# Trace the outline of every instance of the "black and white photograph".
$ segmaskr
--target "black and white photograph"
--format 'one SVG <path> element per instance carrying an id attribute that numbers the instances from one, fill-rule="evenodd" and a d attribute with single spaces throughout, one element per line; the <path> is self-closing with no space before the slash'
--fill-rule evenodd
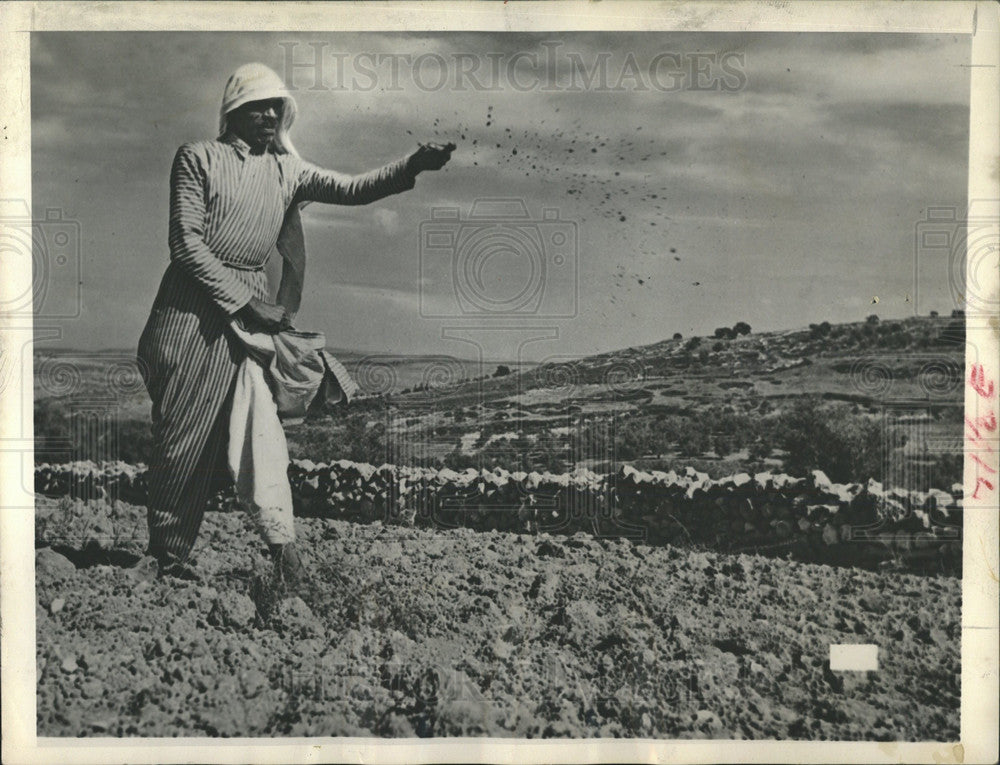
<path id="1" fill-rule="evenodd" d="M 173 4 L 154 12 L 121 3 L 121 25 L 84 2 L 31 15 L 2 5 L 5 103 L 22 117 L 4 131 L 0 279 L 4 563 L 4 716 L 29 750 L 4 752 L 6 762 L 48 762 L 104 744 L 102 761 L 212 761 L 240 740 L 239 761 L 265 761 L 272 746 L 298 742 L 281 761 L 333 761 L 363 750 L 370 761 L 746 760 L 758 743 L 769 761 L 991 762 L 997 757 L 998 251 L 997 6 L 985 3 L 916 3 L 910 23 L 898 3 L 823 24 L 805 9 L 768 7 L 770 24 L 753 19 L 756 4 L 665 4 L 631 3 L 440 3 L 434 22 L 390 4 L 276 4 Z M 143 752 L 147 738 L 185 747 Z M 5 685 L 14 674 L 25 690 L 15 701 Z M 17 624 L 8 586 L 19 577 Z"/>

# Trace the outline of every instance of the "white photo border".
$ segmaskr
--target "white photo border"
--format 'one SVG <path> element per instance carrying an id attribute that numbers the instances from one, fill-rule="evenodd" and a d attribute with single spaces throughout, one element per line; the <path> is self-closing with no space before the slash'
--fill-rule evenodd
<path id="1" fill-rule="evenodd" d="M 10 457 L 16 450 L 30 449 L 30 438 L 15 444 L 13 420 L 31 401 L 32 373 L 30 352 L 10 378 L 0 410 L 0 577 L 2 583 L 3 761 L 10 763 L 73 762 L 368 762 L 687 762 L 996 762 L 1000 686 L 998 682 L 998 517 L 996 496 L 978 503 L 970 497 L 975 478 L 966 459 L 965 532 L 962 617 L 961 741 L 924 743 L 641 740 L 379 739 L 61 739 L 36 737 L 33 519 L 3 508 L 31 506 L 21 487 L 33 485 L 27 461 Z M 0 138 L 0 198 L 31 199 L 30 33 L 45 31 L 350 31 L 462 30 L 477 31 L 750 31 L 944 33 L 972 35 L 969 200 L 993 200 L 993 226 L 1000 220 L 1000 67 L 1000 5 L 990 2 L 813 2 L 809 3 L 629 2 L 405 2 L 364 3 L 124 2 L 0 2 L 0 63 L 4 125 Z M 968 313 L 967 324 L 989 379 L 1000 380 L 1000 324 L 995 316 Z M 31 282 L 31 263 L 0 273 L 0 296 L 24 294 Z M 31 326 L 0 318 L 0 342 L 5 334 L 21 344 L 31 337 Z M 966 412 L 977 410 L 976 392 L 967 386 Z M 994 250 L 992 272 L 998 273 L 1000 254 Z"/>

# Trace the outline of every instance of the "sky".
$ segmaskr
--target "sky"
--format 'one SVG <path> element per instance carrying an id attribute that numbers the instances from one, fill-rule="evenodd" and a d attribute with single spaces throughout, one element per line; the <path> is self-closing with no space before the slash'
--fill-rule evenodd
<path id="1" fill-rule="evenodd" d="M 309 263 L 298 327 L 326 332 L 329 346 L 373 353 L 422 353 L 535 361 L 598 353 L 747 322 L 757 331 L 800 328 L 814 322 L 855 322 L 874 312 L 886 319 L 953 309 L 948 251 L 916 246 L 930 210 L 966 208 L 970 38 L 948 35 L 780 33 L 421 33 L 417 34 L 34 33 L 31 76 L 33 216 L 53 208 L 79 228 L 79 312 L 70 282 L 52 289 L 35 327 L 59 327 L 52 344 L 80 349 L 135 348 L 167 262 L 168 175 L 174 152 L 184 142 L 215 138 L 224 80 L 240 64 L 260 60 L 284 77 L 299 105 L 292 136 L 303 158 L 349 174 L 364 172 L 406 155 L 424 141 L 452 141 L 458 146 L 445 170 L 420 174 L 413 190 L 364 206 L 309 205 L 304 213 Z M 275 255 L 268 271 L 276 282 L 281 260 Z"/>

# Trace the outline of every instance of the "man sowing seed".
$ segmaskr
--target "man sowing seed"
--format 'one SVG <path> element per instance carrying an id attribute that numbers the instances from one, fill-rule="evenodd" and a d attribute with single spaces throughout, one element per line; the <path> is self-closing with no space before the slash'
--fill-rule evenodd
<path id="1" fill-rule="evenodd" d="M 152 452 L 148 476 L 149 555 L 161 575 L 194 576 L 188 563 L 209 497 L 230 479 L 225 459 L 229 409 L 236 374 L 245 352 L 228 328 L 233 318 L 254 331 L 276 333 L 290 326 L 290 312 L 297 310 L 304 259 L 298 206 L 306 202 L 361 205 L 413 188 L 418 172 L 441 169 L 454 146 L 427 145 L 380 169 L 356 176 L 323 169 L 300 158 L 288 136 L 297 106 L 277 74 L 260 63 L 239 67 L 226 83 L 220 116 L 220 133 L 217 139 L 184 144 L 176 153 L 170 177 L 169 261 L 138 347 L 140 366 L 152 403 Z M 265 263 L 276 244 L 286 260 L 277 304 L 269 303 Z M 276 561 L 287 578 L 297 579 L 302 569 L 293 543 L 270 546 Z"/>

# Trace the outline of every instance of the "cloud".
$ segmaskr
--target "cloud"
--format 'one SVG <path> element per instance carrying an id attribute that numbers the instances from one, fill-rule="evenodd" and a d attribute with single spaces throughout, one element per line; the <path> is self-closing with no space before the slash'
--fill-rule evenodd
<path id="1" fill-rule="evenodd" d="M 827 106 L 825 112 L 834 130 L 842 130 L 850 135 L 850 140 L 872 142 L 881 139 L 903 144 L 911 151 L 925 150 L 953 161 L 964 157 L 967 153 L 969 134 L 969 110 L 967 102 L 938 103 L 934 104 L 906 101 L 892 101 L 880 104 L 852 101 Z"/>
<path id="2" fill-rule="evenodd" d="M 373 217 L 385 234 L 395 234 L 399 229 L 399 213 L 393 209 L 383 208 L 376 208 L 373 213 Z"/>

